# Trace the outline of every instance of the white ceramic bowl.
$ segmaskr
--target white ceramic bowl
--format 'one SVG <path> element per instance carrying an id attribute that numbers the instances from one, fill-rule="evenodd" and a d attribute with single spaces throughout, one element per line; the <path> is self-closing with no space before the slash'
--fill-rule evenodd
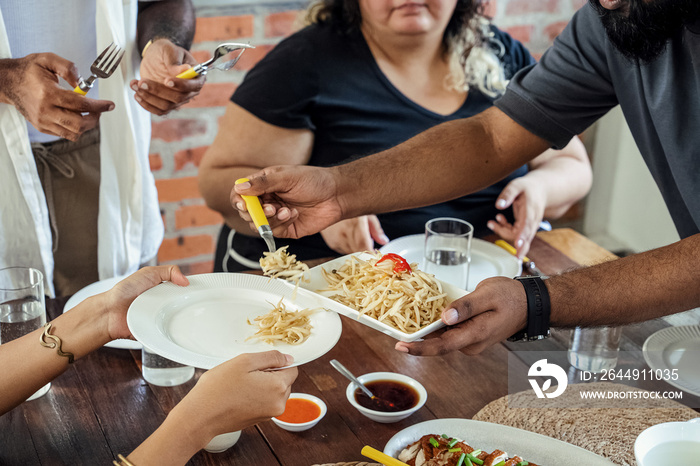
<path id="1" fill-rule="evenodd" d="M 288 431 L 297 432 L 308 430 L 314 426 L 324 417 L 327 412 L 327 405 L 319 398 L 312 395 L 301 393 L 291 393 L 289 399 L 297 398 L 309 400 L 318 405 L 321 411 L 317 418 L 311 421 L 304 423 L 293 423 L 285 422 L 273 417 L 272 420 L 276 425 Z"/>
<path id="2" fill-rule="evenodd" d="M 400 382 L 408 385 L 415 389 L 418 393 L 419 397 L 417 404 L 412 408 L 407 410 L 395 412 L 382 412 L 369 409 L 364 407 L 357 403 L 354 394 L 357 387 L 355 383 L 351 381 L 346 390 L 346 396 L 351 405 L 365 416 L 377 422 L 384 423 L 393 423 L 405 419 L 418 410 L 424 405 L 427 400 L 427 392 L 423 386 L 417 381 L 405 375 L 391 372 L 375 372 L 362 375 L 357 378 L 363 384 L 379 380 L 390 380 Z"/>
<path id="3" fill-rule="evenodd" d="M 226 433 L 215 436 L 204 449 L 211 453 L 219 453 L 224 451 L 236 444 L 239 439 L 241 435 L 241 431 L 236 431 L 234 432 Z"/>
<path id="4" fill-rule="evenodd" d="M 653 466 L 649 463 L 644 461 L 645 457 L 650 450 L 659 445 L 670 442 L 688 441 L 696 443 L 697 447 L 700 452 L 700 417 L 686 422 L 669 422 L 655 425 L 648 428 L 641 433 L 637 438 L 634 445 L 634 451 L 635 457 L 639 466 Z"/>

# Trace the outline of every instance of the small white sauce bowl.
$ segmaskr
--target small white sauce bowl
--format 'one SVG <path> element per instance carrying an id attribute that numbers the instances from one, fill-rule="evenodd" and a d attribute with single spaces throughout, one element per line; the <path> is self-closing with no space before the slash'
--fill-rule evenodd
<path id="1" fill-rule="evenodd" d="M 274 417 L 271 418 L 276 425 L 288 431 L 297 432 L 308 430 L 317 424 L 327 413 L 327 405 L 319 398 L 310 394 L 298 393 L 291 393 L 289 399 L 305 399 L 311 401 L 320 407 L 320 413 L 314 420 L 303 423 L 291 423 L 282 421 Z"/>
<path id="2" fill-rule="evenodd" d="M 211 453 L 219 453 L 224 451 L 236 444 L 239 439 L 241 435 L 241 431 L 236 431 L 234 432 L 226 433 L 215 436 L 204 449 Z"/>
<path id="3" fill-rule="evenodd" d="M 416 390 L 419 396 L 418 402 L 414 407 L 407 410 L 395 412 L 382 412 L 369 409 L 362 406 L 356 401 L 354 394 L 359 387 L 353 382 L 349 384 L 346 390 L 346 396 L 351 405 L 357 409 L 360 413 L 374 421 L 382 423 L 395 423 L 408 417 L 421 408 L 427 400 L 427 391 L 419 382 L 412 378 L 405 375 L 391 372 L 374 372 L 357 377 L 360 382 L 364 384 L 371 382 L 382 380 L 386 380 L 400 382 L 410 386 Z"/>

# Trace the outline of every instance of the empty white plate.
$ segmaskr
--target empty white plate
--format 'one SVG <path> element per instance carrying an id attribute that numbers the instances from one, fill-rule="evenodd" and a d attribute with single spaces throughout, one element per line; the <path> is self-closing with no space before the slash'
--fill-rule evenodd
<path id="1" fill-rule="evenodd" d="M 700 335 L 700 325 L 669 327 L 658 331 L 648 337 L 643 346 L 643 353 L 645 360 L 651 369 L 664 371 L 663 380 L 676 387 L 696 396 L 700 396 Z M 672 371 L 676 368 L 677 379 L 673 381 L 673 374 L 668 378 L 665 371 Z"/>

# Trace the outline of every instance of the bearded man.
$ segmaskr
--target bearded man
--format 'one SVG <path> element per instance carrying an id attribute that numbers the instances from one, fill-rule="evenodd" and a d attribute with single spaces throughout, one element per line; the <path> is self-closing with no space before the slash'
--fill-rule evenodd
<path id="1" fill-rule="evenodd" d="M 395 344 L 397 350 L 419 355 L 440 354 L 461 348 L 472 354 L 508 337 L 538 339 L 547 336 L 549 325 L 565 327 L 627 324 L 700 307 L 700 171 L 700 3 L 696 0 L 593 0 L 576 13 L 569 25 L 537 64 L 516 74 L 495 107 L 471 118 L 443 123 L 389 150 L 333 168 L 293 167 L 272 167 L 248 176 L 251 182 L 235 185 L 231 201 L 245 219 L 250 219 L 240 194 L 261 196 L 275 236 L 296 237 L 312 234 L 343 218 L 433 204 L 473 192 L 492 183 L 551 146 L 560 148 L 619 103 L 637 144 L 661 192 L 682 240 L 669 246 L 546 279 L 531 278 L 518 282 L 501 276 L 483 281 L 472 293 L 448 305 L 441 316 L 449 328 L 438 337 L 419 342 Z"/>

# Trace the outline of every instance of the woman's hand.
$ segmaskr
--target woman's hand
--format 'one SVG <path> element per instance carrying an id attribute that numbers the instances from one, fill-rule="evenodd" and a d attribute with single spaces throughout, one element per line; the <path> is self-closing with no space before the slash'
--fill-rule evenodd
<path id="1" fill-rule="evenodd" d="M 135 464 L 184 464 L 198 451 L 206 446 L 216 435 L 237 431 L 283 413 L 292 385 L 298 374 L 296 367 L 279 370 L 269 370 L 287 366 L 293 362 L 293 358 L 278 351 L 240 355 L 204 373 L 195 386 L 173 409 L 159 428 L 135 450 L 127 458 Z"/>
<path id="2" fill-rule="evenodd" d="M 139 270 L 118 283 L 110 290 L 104 293 L 107 318 L 107 331 L 111 340 L 122 338 L 133 338 L 126 322 L 126 314 L 129 307 L 136 297 L 147 290 L 165 281 L 169 281 L 180 286 L 187 286 L 189 282 L 176 265 L 165 266 L 147 267 Z"/>
<path id="3" fill-rule="evenodd" d="M 284 367 L 293 363 L 293 358 L 278 351 L 270 351 L 261 353 L 242 354 L 204 373 L 191 391 L 176 407 L 172 413 L 174 418 L 187 421 L 195 432 L 195 436 L 201 435 L 201 442 L 207 443 L 215 436 L 223 433 L 236 431 L 282 414 L 291 391 L 291 387 L 298 374 L 296 367 L 279 370 L 268 370 Z"/>
<path id="4" fill-rule="evenodd" d="M 328 247 L 341 254 L 348 254 L 360 251 L 373 250 L 375 242 L 381 245 L 388 243 L 389 239 L 384 233 L 378 218 L 374 215 L 368 215 L 341 221 L 334 224 L 320 232 Z"/>
<path id="5" fill-rule="evenodd" d="M 530 180 L 526 176 L 517 178 L 508 183 L 500 194 L 495 206 L 502 211 L 512 205 L 515 220 L 514 224 L 510 224 L 504 215 L 498 214 L 495 220 L 487 221 L 487 227 L 506 240 L 514 244 L 517 250 L 517 258 L 522 259 L 526 254 L 543 218 L 547 203 L 546 194 L 543 188 Z"/>
<path id="6" fill-rule="evenodd" d="M 135 98 L 140 105 L 151 113 L 158 115 L 164 115 L 180 107 L 188 102 L 199 93 L 205 82 L 205 76 L 200 76 L 193 79 L 180 79 L 175 77 L 181 73 L 189 69 L 197 63 L 193 56 L 185 49 L 174 44 L 167 39 L 161 38 L 151 43 L 144 53 L 140 68 L 141 80 L 131 80 L 130 86 L 136 93 Z"/>

